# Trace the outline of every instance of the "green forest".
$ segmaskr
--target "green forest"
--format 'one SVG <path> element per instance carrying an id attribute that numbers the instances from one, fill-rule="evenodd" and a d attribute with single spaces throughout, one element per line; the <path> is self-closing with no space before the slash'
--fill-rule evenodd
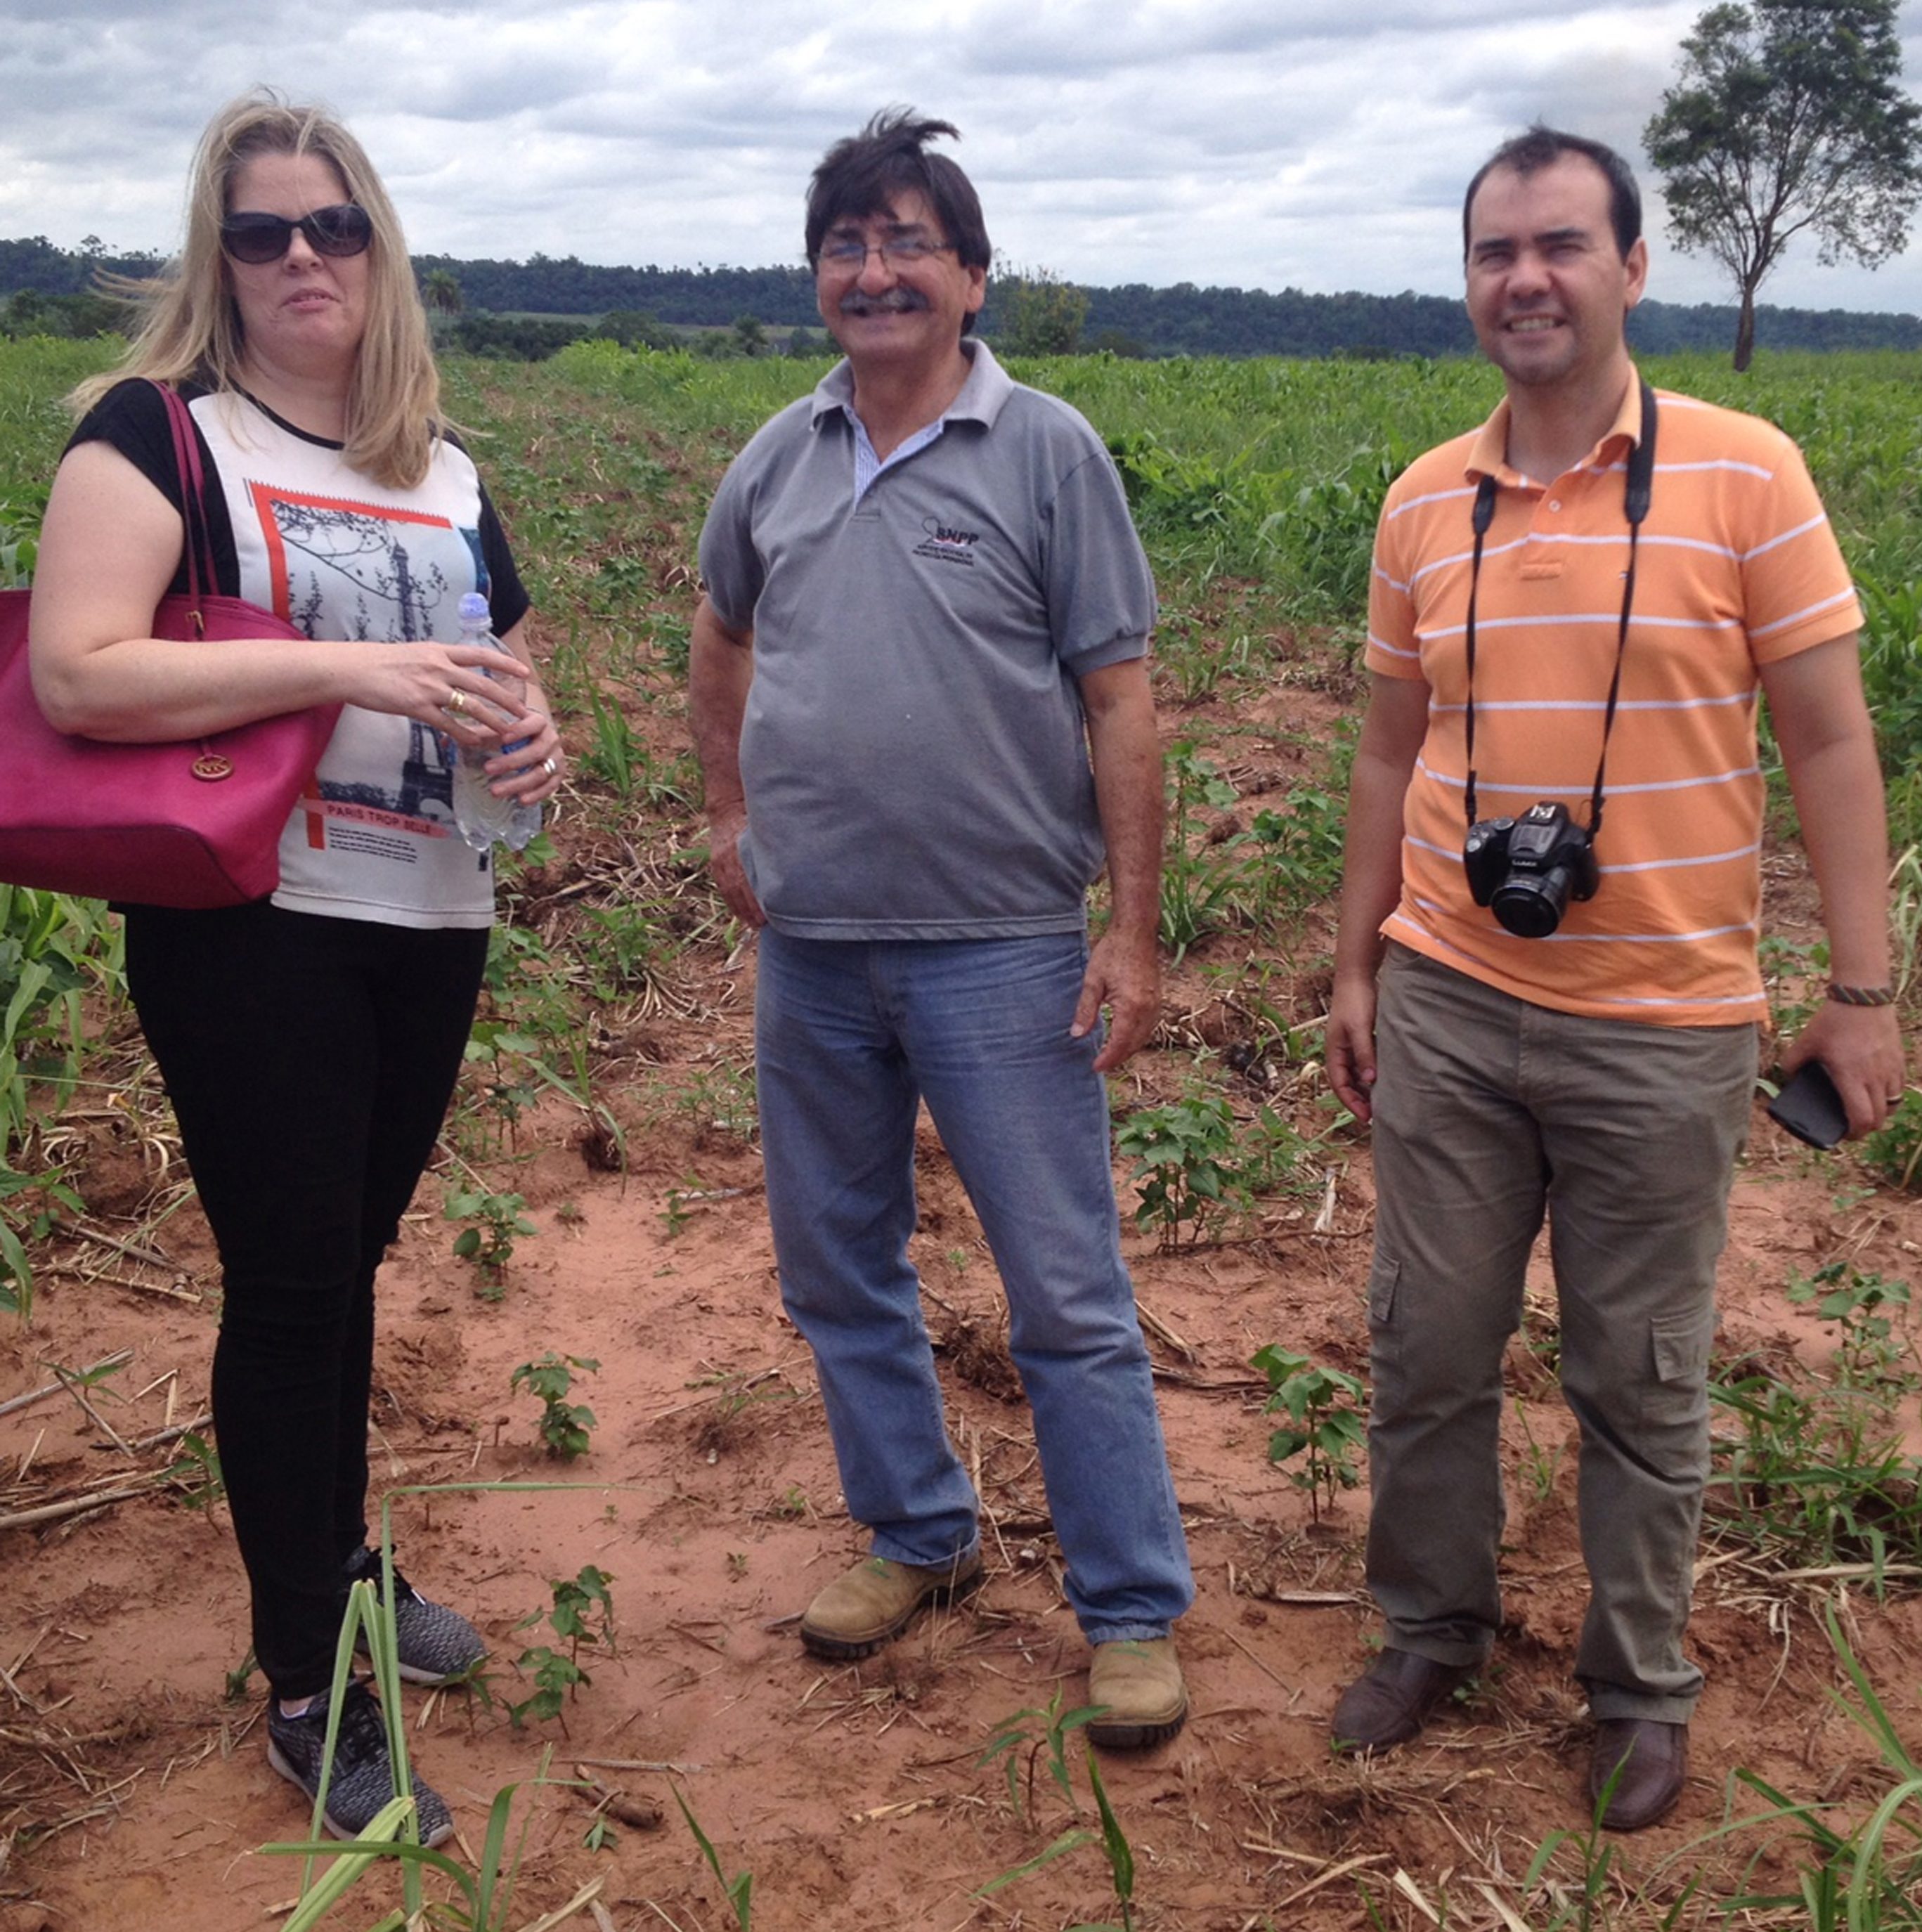
<path id="1" fill-rule="evenodd" d="M 813 279 L 803 266 L 670 268 L 609 266 L 536 253 L 525 262 L 422 256 L 414 258 L 424 287 L 439 290 L 471 351 L 539 357 L 599 331 L 600 320 L 616 314 L 631 319 L 619 339 L 645 340 L 636 323 L 671 330 L 733 330 L 748 320 L 778 332 L 819 328 Z M 1470 354 L 1474 344 L 1458 299 L 1406 292 L 1391 296 L 1207 287 L 1183 282 L 1168 288 L 1088 286 L 1078 346 L 1127 356 L 1427 357 Z M 139 278 L 160 272 L 164 260 L 153 254 L 111 255 L 97 246 L 70 251 L 36 237 L 0 241 L 0 296 L 10 296 L 4 320 L 7 334 L 90 334 L 112 326 L 112 308 L 95 292 L 100 274 Z M 1758 310 L 1758 340 L 1774 350 L 1922 348 L 1922 319 L 1913 316 L 1762 307 Z M 1723 350 L 1733 338 L 1736 311 L 1730 306 L 1647 301 L 1635 312 L 1631 343 L 1645 354 Z M 1000 322 L 992 282 L 982 331 L 992 341 Z M 525 319 L 529 326 L 510 331 L 480 317 Z"/>

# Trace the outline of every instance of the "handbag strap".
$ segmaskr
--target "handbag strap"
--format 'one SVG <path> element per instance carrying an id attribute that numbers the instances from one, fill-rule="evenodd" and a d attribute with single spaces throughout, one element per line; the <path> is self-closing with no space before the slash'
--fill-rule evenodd
<path id="1" fill-rule="evenodd" d="M 171 386 L 155 382 L 167 412 L 181 487 L 185 537 L 184 548 L 190 603 L 197 609 L 204 595 L 213 595 L 218 584 L 214 564 L 210 524 L 205 505 L 205 478 L 197 437 L 186 402 Z"/>

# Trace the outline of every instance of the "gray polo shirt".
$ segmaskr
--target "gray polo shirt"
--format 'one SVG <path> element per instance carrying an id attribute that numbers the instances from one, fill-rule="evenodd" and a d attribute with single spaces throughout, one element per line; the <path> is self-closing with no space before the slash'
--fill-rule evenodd
<path id="1" fill-rule="evenodd" d="M 724 626 L 754 633 L 754 664 L 739 754 L 749 820 L 742 852 L 750 882 L 777 930 L 822 939 L 1004 938 L 1078 931 L 1103 851 L 1077 678 L 1144 654 L 1154 615 L 1153 586 L 1116 470 L 1092 428 L 1066 404 L 1012 382 L 982 344 L 969 341 L 973 369 L 933 441 L 883 467 L 855 501 L 852 373 L 845 362 L 757 432 L 725 475 L 703 529 L 699 555 L 708 596 Z"/>

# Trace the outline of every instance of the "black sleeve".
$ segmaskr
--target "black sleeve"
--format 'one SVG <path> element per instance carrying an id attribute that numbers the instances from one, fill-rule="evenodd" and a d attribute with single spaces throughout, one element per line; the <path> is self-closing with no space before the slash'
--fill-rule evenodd
<path id="1" fill-rule="evenodd" d="M 505 633 L 526 614 L 532 602 L 522 581 L 499 516 L 483 482 L 480 491 L 480 543 L 489 581 L 489 601 L 493 626 L 496 634 Z"/>
<path id="2" fill-rule="evenodd" d="M 80 421 L 67 448 L 94 440 L 105 441 L 134 465 L 184 518 L 181 483 L 166 408 L 154 384 L 142 378 L 119 382 Z M 226 596 L 238 595 L 238 567 L 227 505 L 215 476 L 211 453 L 196 424 L 193 429 L 208 487 L 204 493 L 217 591 Z M 184 557 L 169 590 L 184 595 L 188 587 Z M 204 392 L 189 385 L 181 392 L 189 400 Z"/>

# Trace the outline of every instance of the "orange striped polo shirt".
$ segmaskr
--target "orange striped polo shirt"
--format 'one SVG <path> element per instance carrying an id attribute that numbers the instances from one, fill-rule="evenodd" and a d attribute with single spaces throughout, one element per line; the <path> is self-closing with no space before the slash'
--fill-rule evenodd
<path id="1" fill-rule="evenodd" d="M 1465 623 L 1473 550 L 1471 514 L 1480 477 L 1492 472 L 1499 484 L 1477 600 L 1476 766 L 1480 815 L 1516 817 L 1537 801 L 1561 801 L 1585 824 L 1615 653 L 1630 536 L 1624 507 L 1626 453 L 1641 434 L 1640 385 L 1633 381 L 1616 423 L 1582 463 L 1544 488 L 1507 465 L 1507 403 L 1479 430 L 1429 451 L 1398 478 L 1385 500 L 1375 546 L 1366 662 L 1375 673 L 1426 681 L 1431 693 L 1427 732 L 1405 799 L 1401 902 L 1382 929 L 1389 938 L 1534 1004 L 1579 1014 L 1676 1025 L 1742 1023 L 1765 1016 L 1756 958 L 1763 788 L 1756 748 L 1757 667 L 1856 631 L 1862 619 L 1849 575 L 1798 449 L 1762 420 L 1660 392 L 1651 507 L 1642 529 L 1619 705 L 1609 748 L 1597 896 L 1569 906 L 1553 935 L 1519 939 L 1472 902 L 1461 860 L 1465 830 Z"/>

